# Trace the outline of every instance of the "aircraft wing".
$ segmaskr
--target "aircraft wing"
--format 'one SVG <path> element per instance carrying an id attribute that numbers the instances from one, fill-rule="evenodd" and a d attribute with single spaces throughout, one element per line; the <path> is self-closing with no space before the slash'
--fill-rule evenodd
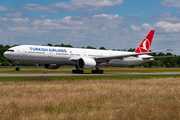
<path id="1" fill-rule="evenodd" d="M 176 56 L 152 56 L 150 57 L 147 58 L 165 58 L 174 57 Z"/>
<path id="2" fill-rule="evenodd" d="M 173 49 L 166 49 L 168 50 L 163 50 L 148 52 L 138 53 L 126 54 L 113 56 L 109 56 L 99 57 L 95 57 L 95 60 L 98 61 L 103 61 L 104 60 L 105 61 L 106 60 L 119 59 L 127 57 L 138 57 L 138 55 L 141 55 L 153 53 L 164 52 L 172 50 Z"/>
<path id="3" fill-rule="evenodd" d="M 92 58 L 94 59 L 98 62 L 102 62 L 107 61 L 114 59 L 121 59 L 127 57 L 133 57 L 131 56 L 136 57 L 138 57 L 138 55 L 141 55 L 153 53 L 164 52 L 172 50 L 173 49 L 165 49 L 167 50 L 163 50 L 148 52 L 139 53 L 125 54 L 121 55 L 111 56 L 97 57 Z M 74 61 L 78 61 L 79 59 L 79 57 L 74 57 L 76 58 L 71 58 L 68 60 Z M 154 56 L 156 57 L 153 56 L 151 57 L 147 57 L 150 58 L 154 58 L 159 56 Z M 166 56 L 161 56 L 164 57 Z"/>

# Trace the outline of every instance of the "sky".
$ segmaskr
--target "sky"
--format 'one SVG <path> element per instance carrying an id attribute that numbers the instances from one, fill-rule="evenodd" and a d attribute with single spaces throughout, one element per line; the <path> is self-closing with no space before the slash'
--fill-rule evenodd
<path id="1" fill-rule="evenodd" d="M 116 49 L 122 49 L 137 48 L 147 34 L 151 30 L 155 30 L 154 38 L 150 49 L 154 50 L 175 49 L 170 53 L 180 55 L 180 0 L 47 0 L 0 0 L 0 44 L 7 45 L 44 45 L 50 43 L 54 45 L 59 44 L 69 44 L 75 47 L 84 47 L 91 46 L 97 48 L 104 47 L 109 50 Z"/>

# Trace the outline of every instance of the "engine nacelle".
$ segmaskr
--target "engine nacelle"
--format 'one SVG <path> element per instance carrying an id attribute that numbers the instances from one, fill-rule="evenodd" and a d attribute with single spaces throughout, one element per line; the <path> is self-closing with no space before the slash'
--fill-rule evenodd
<path id="1" fill-rule="evenodd" d="M 44 64 L 44 67 L 47 69 L 57 69 L 62 65 L 56 64 Z"/>
<path id="2" fill-rule="evenodd" d="M 96 65 L 97 64 L 95 60 L 90 58 L 80 58 L 77 63 L 78 68 L 81 69 L 93 69 Z"/>

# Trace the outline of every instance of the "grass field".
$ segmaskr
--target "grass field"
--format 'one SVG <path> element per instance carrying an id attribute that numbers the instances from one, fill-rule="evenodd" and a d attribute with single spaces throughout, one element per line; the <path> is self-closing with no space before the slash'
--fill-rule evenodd
<path id="1" fill-rule="evenodd" d="M 33 67 L 21 67 L 21 71 L 15 71 L 15 68 L 13 67 L 11 68 L 0 68 L 0 73 L 12 73 L 10 74 L 15 73 L 15 74 L 20 73 L 71 73 L 72 69 L 76 69 L 73 67 L 62 67 L 58 69 L 46 69 L 42 67 L 37 67 L 39 68 Z M 107 68 L 101 68 L 105 71 L 103 72 L 180 72 L 180 68 L 143 68 L 139 67 L 135 68 L 121 67 L 111 67 Z M 85 73 L 91 73 L 91 70 L 85 70 Z"/>
<path id="2" fill-rule="evenodd" d="M 122 76 L 114 79 L 112 75 L 111 78 L 106 77 L 101 79 L 91 77 L 87 78 L 79 77 L 81 79 L 73 78 L 50 77 L 44 78 L 38 78 L 34 77 L 26 78 L 5 78 L 1 78 L 0 83 L 0 120 L 15 119 L 21 120 L 30 119 L 38 120 L 61 119 L 77 119 L 75 120 L 84 119 L 90 120 L 95 119 L 105 119 L 109 120 L 118 119 L 126 120 L 149 119 L 158 119 L 163 120 L 176 119 L 180 119 L 180 76 L 173 77 L 169 76 Z"/>

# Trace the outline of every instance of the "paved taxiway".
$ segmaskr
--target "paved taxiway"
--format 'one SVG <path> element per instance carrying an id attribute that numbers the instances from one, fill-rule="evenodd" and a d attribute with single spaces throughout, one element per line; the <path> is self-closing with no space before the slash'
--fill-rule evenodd
<path id="1" fill-rule="evenodd" d="M 112 73 L 96 74 L 87 73 L 83 74 L 79 74 L 65 73 L 49 73 L 35 74 L 37 73 L 29 74 L 0 74 L 0 77 L 34 77 L 49 76 L 113 76 L 128 75 L 180 75 L 180 72 L 145 72 L 147 73 L 143 72 L 144 73 L 140 72 L 133 72 L 129 73 Z"/>

